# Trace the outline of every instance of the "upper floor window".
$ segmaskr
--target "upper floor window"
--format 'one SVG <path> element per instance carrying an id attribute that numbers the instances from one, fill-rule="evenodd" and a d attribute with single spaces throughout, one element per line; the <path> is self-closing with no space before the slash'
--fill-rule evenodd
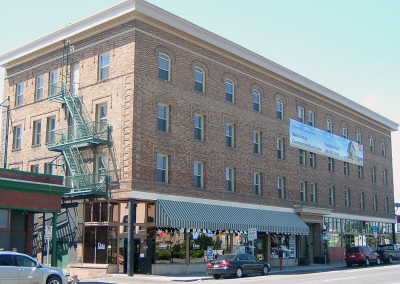
<path id="1" fill-rule="evenodd" d="M 203 163 L 195 161 L 194 164 L 194 187 L 201 188 L 203 188 Z"/>
<path id="2" fill-rule="evenodd" d="M 253 110 L 257 111 L 258 112 L 262 111 L 261 110 L 261 99 L 260 92 L 256 90 L 253 90 L 252 96 L 253 98 Z"/>
<path id="3" fill-rule="evenodd" d="M 388 185 L 387 170 L 388 169 L 383 169 L 382 171 L 382 175 L 383 185 Z"/>
<path id="4" fill-rule="evenodd" d="M 13 127 L 13 149 L 16 150 L 21 149 L 22 143 L 22 126 L 20 125 Z"/>
<path id="5" fill-rule="evenodd" d="M 54 173 L 53 164 L 51 163 L 45 163 L 44 166 L 44 173 L 49 175 L 53 175 Z"/>
<path id="6" fill-rule="evenodd" d="M 202 115 L 196 114 L 194 116 L 194 139 L 199 140 L 204 140 L 204 130 L 203 132 L 204 126 L 204 120 Z"/>
<path id="7" fill-rule="evenodd" d="M 168 183 L 168 156 L 164 155 L 157 155 L 157 182 Z"/>
<path id="8" fill-rule="evenodd" d="M 194 89 L 197 91 L 204 93 L 205 91 L 204 84 L 205 86 L 204 79 L 205 81 L 204 71 L 201 69 L 197 67 L 195 67 L 194 70 Z"/>
<path id="9" fill-rule="evenodd" d="M 332 121 L 329 119 L 327 119 L 327 132 L 332 133 L 333 132 L 332 127 L 333 129 L 332 125 Z"/>
<path id="10" fill-rule="evenodd" d="M 57 89 L 58 79 L 58 72 L 56 71 L 51 71 L 49 75 L 49 89 L 48 94 L 49 92 L 49 97 L 52 96 L 57 95 L 58 91 Z"/>
<path id="11" fill-rule="evenodd" d="M 309 125 L 311 126 L 315 126 L 315 116 L 313 111 L 309 111 L 308 114 Z"/>
<path id="12" fill-rule="evenodd" d="M 306 182 L 302 181 L 300 181 L 300 201 L 305 202 L 306 200 Z"/>
<path id="13" fill-rule="evenodd" d="M 41 139 L 42 125 L 41 120 L 38 120 L 33 122 L 33 130 L 32 145 L 40 145 L 41 143 Z"/>
<path id="14" fill-rule="evenodd" d="M 304 114 L 305 116 L 304 112 L 304 108 L 300 107 L 298 107 L 298 118 L 300 122 L 304 123 Z"/>
<path id="15" fill-rule="evenodd" d="M 158 104 L 158 130 L 161 131 L 165 132 L 169 132 L 169 107 L 165 105 L 161 104 Z"/>
<path id="16" fill-rule="evenodd" d="M 255 195 L 261 195 L 261 173 L 254 173 L 253 176 L 254 192 Z"/>
<path id="17" fill-rule="evenodd" d="M 344 199 L 345 207 L 349 208 L 350 206 L 350 190 L 345 190 L 344 193 L 345 197 L 344 195 Z"/>
<path id="18" fill-rule="evenodd" d="M 342 136 L 347 139 L 348 137 L 348 130 L 346 126 L 342 126 Z"/>
<path id="19" fill-rule="evenodd" d="M 335 188 L 333 187 L 329 187 L 328 191 L 330 192 L 328 192 L 329 196 L 329 205 L 334 206 L 335 204 Z"/>
<path id="20" fill-rule="evenodd" d="M 283 118 L 283 103 L 281 99 L 277 99 L 276 102 L 276 108 L 277 114 L 277 118 L 282 120 Z"/>
<path id="21" fill-rule="evenodd" d="M 44 90 L 44 77 L 42 76 L 40 76 L 36 78 L 36 86 L 35 97 L 35 101 L 39 100 L 43 98 Z"/>
<path id="22" fill-rule="evenodd" d="M 160 53 L 159 52 L 158 61 L 158 77 L 161 79 L 168 81 L 170 81 L 170 59 L 167 55 Z"/>
<path id="23" fill-rule="evenodd" d="M 310 186 L 310 201 L 313 203 L 317 203 L 317 185 L 314 183 L 313 182 Z"/>
<path id="24" fill-rule="evenodd" d="M 364 192 L 361 192 L 359 197 L 360 201 L 359 199 L 360 203 L 360 209 L 363 210 L 365 209 L 365 201 Z"/>
<path id="25" fill-rule="evenodd" d="M 314 168 L 316 167 L 316 154 L 312 152 L 309 153 L 310 166 Z"/>
<path id="26" fill-rule="evenodd" d="M 226 181 L 226 190 L 231 192 L 235 191 L 234 182 L 235 178 L 234 169 L 229 167 L 227 167 L 225 171 Z"/>
<path id="27" fill-rule="evenodd" d="M 97 131 L 104 131 L 107 127 L 108 121 L 108 110 L 107 103 L 102 103 L 97 105 L 96 106 L 96 127 Z"/>
<path id="28" fill-rule="evenodd" d="M 377 195 L 373 195 L 372 202 L 372 207 L 373 211 L 377 211 Z"/>
<path id="29" fill-rule="evenodd" d="M 282 138 L 278 138 L 277 141 L 277 157 L 279 160 L 283 160 L 284 158 L 284 142 Z"/>
<path id="30" fill-rule="evenodd" d="M 261 133 L 259 132 L 253 132 L 253 139 L 254 153 L 257 154 L 261 154 Z"/>
<path id="31" fill-rule="evenodd" d="M 278 177 L 277 180 L 278 196 L 278 198 L 283 199 L 285 199 L 285 178 L 283 177 Z"/>
<path id="32" fill-rule="evenodd" d="M 299 161 L 301 165 L 306 165 L 306 151 L 301 149 L 299 149 L 299 155 L 300 161 Z"/>
<path id="33" fill-rule="evenodd" d="M 363 166 L 358 166 L 358 177 L 359 179 L 363 179 L 364 175 L 363 170 Z"/>
<path id="34" fill-rule="evenodd" d="M 235 147 L 234 142 L 234 125 L 228 123 L 225 127 L 226 139 L 226 146 L 232 148 L 234 148 Z"/>
<path id="35" fill-rule="evenodd" d="M 375 142 L 373 137 L 370 137 L 370 150 L 371 152 L 375 152 Z"/>
<path id="36" fill-rule="evenodd" d="M 30 170 L 30 172 L 35 173 L 40 173 L 40 166 L 37 164 L 33 164 L 35 165 L 31 165 Z"/>
<path id="37" fill-rule="evenodd" d="M 383 140 L 381 143 L 381 152 L 382 156 L 384 156 L 385 158 L 386 154 L 386 144 Z"/>
<path id="38" fill-rule="evenodd" d="M 389 199 L 390 198 L 386 197 L 384 199 L 384 207 L 385 213 L 389 213 Z"/>
<path id="39" fill-rule="evenodd" d="M 94 172 L 95 176 L 94 177 L 95 182 L 100 183 L 104 182 L 106 178 L 107 164 L 107 157 L 106 153 L 95 154 Z"/>
<path id="40" fill-rule="evenodd" d="M 375 166 L 371 166 L 371 180 L 372 182 L 376 182 L 376 170 Z"/>
<path id="41" fill-rule="evenodd" d="M 334 159 L 330 157 L 328 157 L 328 171 L 333 172 L 334 172 Z"/>
<path id="42" fill-rule="evenodd" d="M 15 106 L 21 106 L 23 104 L 24 96 L 24 83 L 19 83 L 18 85 L 17 83 L 16 94 Z"/>
<path id="43" fill-rule="evenodd" d="M 99 54 L 99 65 L 98 76 L 99 80 L 109 79 L 110 59 L 110 55 L 109 53 Z"/>
<path id="44" fill-rule="evenodd" d="M 360 131 L 357 131 L 356 134 L 356 138 L 358 143 L 361 144 L 362 144 L 362 135 Z"/>
<path id="45" fill-rule="evenodd" d="M 226 101 L 230 102 L 234 102 L 234 85 L 232 81 L 228 80 L 226 80 L 225 83 L 225 89 Z"/>
<path id="46" fill-rule="evenodd" d="M 349 163 L 348 162 L 344 162 L 344 175 L 348 175 L 347 176 L 350 174 L 349 171 Z"/>

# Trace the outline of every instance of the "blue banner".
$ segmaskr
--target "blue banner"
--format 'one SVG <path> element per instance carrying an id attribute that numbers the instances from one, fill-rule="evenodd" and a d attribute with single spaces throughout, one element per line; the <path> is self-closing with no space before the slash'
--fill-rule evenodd
<path id="1" fill-rule="evenodd" d="M 363 166 L 363 145 L 347 139 L 316 128 L 294 120 L 290 120 L 290 146 L 309 151 L 314 153 L 319 154 L 358 165 Z"/>

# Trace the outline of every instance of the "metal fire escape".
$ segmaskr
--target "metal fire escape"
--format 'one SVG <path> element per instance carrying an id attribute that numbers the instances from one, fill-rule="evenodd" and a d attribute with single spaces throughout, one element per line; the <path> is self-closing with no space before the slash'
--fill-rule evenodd
<path id="1" fill-rule="evenodd" d="M 100 122 L 93 122 L 90 117 L 84 105 L 75 88 L 70 86 L 70 80 L 68 72 L 70 47 L 69 41 L 65 41 L 63 51 L 61 80 L 55 85 L 50 86 L 48 100 L 61 103 L 69 111 L 70 125 L 67 129 L 54 130 L 48 133 L 48 150 L 61 152 L 71 175 L 67 177 L 67 186 L 71 186 L 71 192 L 66 194 L 68 196 L 89 195 L 93 194 L 103 196 L 108 196 L 107 184 L 110 178 L 107 175 L 107 169 L 101 169 L 98 173 L 93 173 L 85 162 L 82 155 L 81 151 L 89 147 L 110 146 L 110 138 L 111 126 Z"/>

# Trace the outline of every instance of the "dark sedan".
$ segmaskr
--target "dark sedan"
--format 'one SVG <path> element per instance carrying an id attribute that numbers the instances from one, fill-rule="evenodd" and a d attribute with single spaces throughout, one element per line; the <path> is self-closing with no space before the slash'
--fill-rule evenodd
<path id="1" fill-rule="evenodd" d="M 252 255 L 244 253 L 240 254 L 231 254 L 221 255 L 215 260 L 210 261 L 206 265 L 206 273 L 213 276 L 214 279 L 219 279 L 222 275 L 229 276 L 234 276 L 239 278 L 247 274 L 260 273 L 263 275 L 267 275 L 270 270 L 270 265 L 267 263 L 258 259 Z"/>

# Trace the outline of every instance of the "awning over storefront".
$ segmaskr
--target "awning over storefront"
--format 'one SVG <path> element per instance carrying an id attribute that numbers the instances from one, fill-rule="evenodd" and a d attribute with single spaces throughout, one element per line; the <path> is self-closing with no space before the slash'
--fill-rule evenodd
<path id="1" fill-rule="evenodd" d="M 162 200 L 157 200 L 156 225 L 158 227 L 181 228 L 192 229 L 223 230 L 246 231 L 250 228 L 255 228 L 261 232 L 292 234 L 309 234 L 309 228 L 301 218 L 296 213 L 274 211 L 270 210 L 256 209 L 200 203 L 178 201 L 172 200 Z"/>

